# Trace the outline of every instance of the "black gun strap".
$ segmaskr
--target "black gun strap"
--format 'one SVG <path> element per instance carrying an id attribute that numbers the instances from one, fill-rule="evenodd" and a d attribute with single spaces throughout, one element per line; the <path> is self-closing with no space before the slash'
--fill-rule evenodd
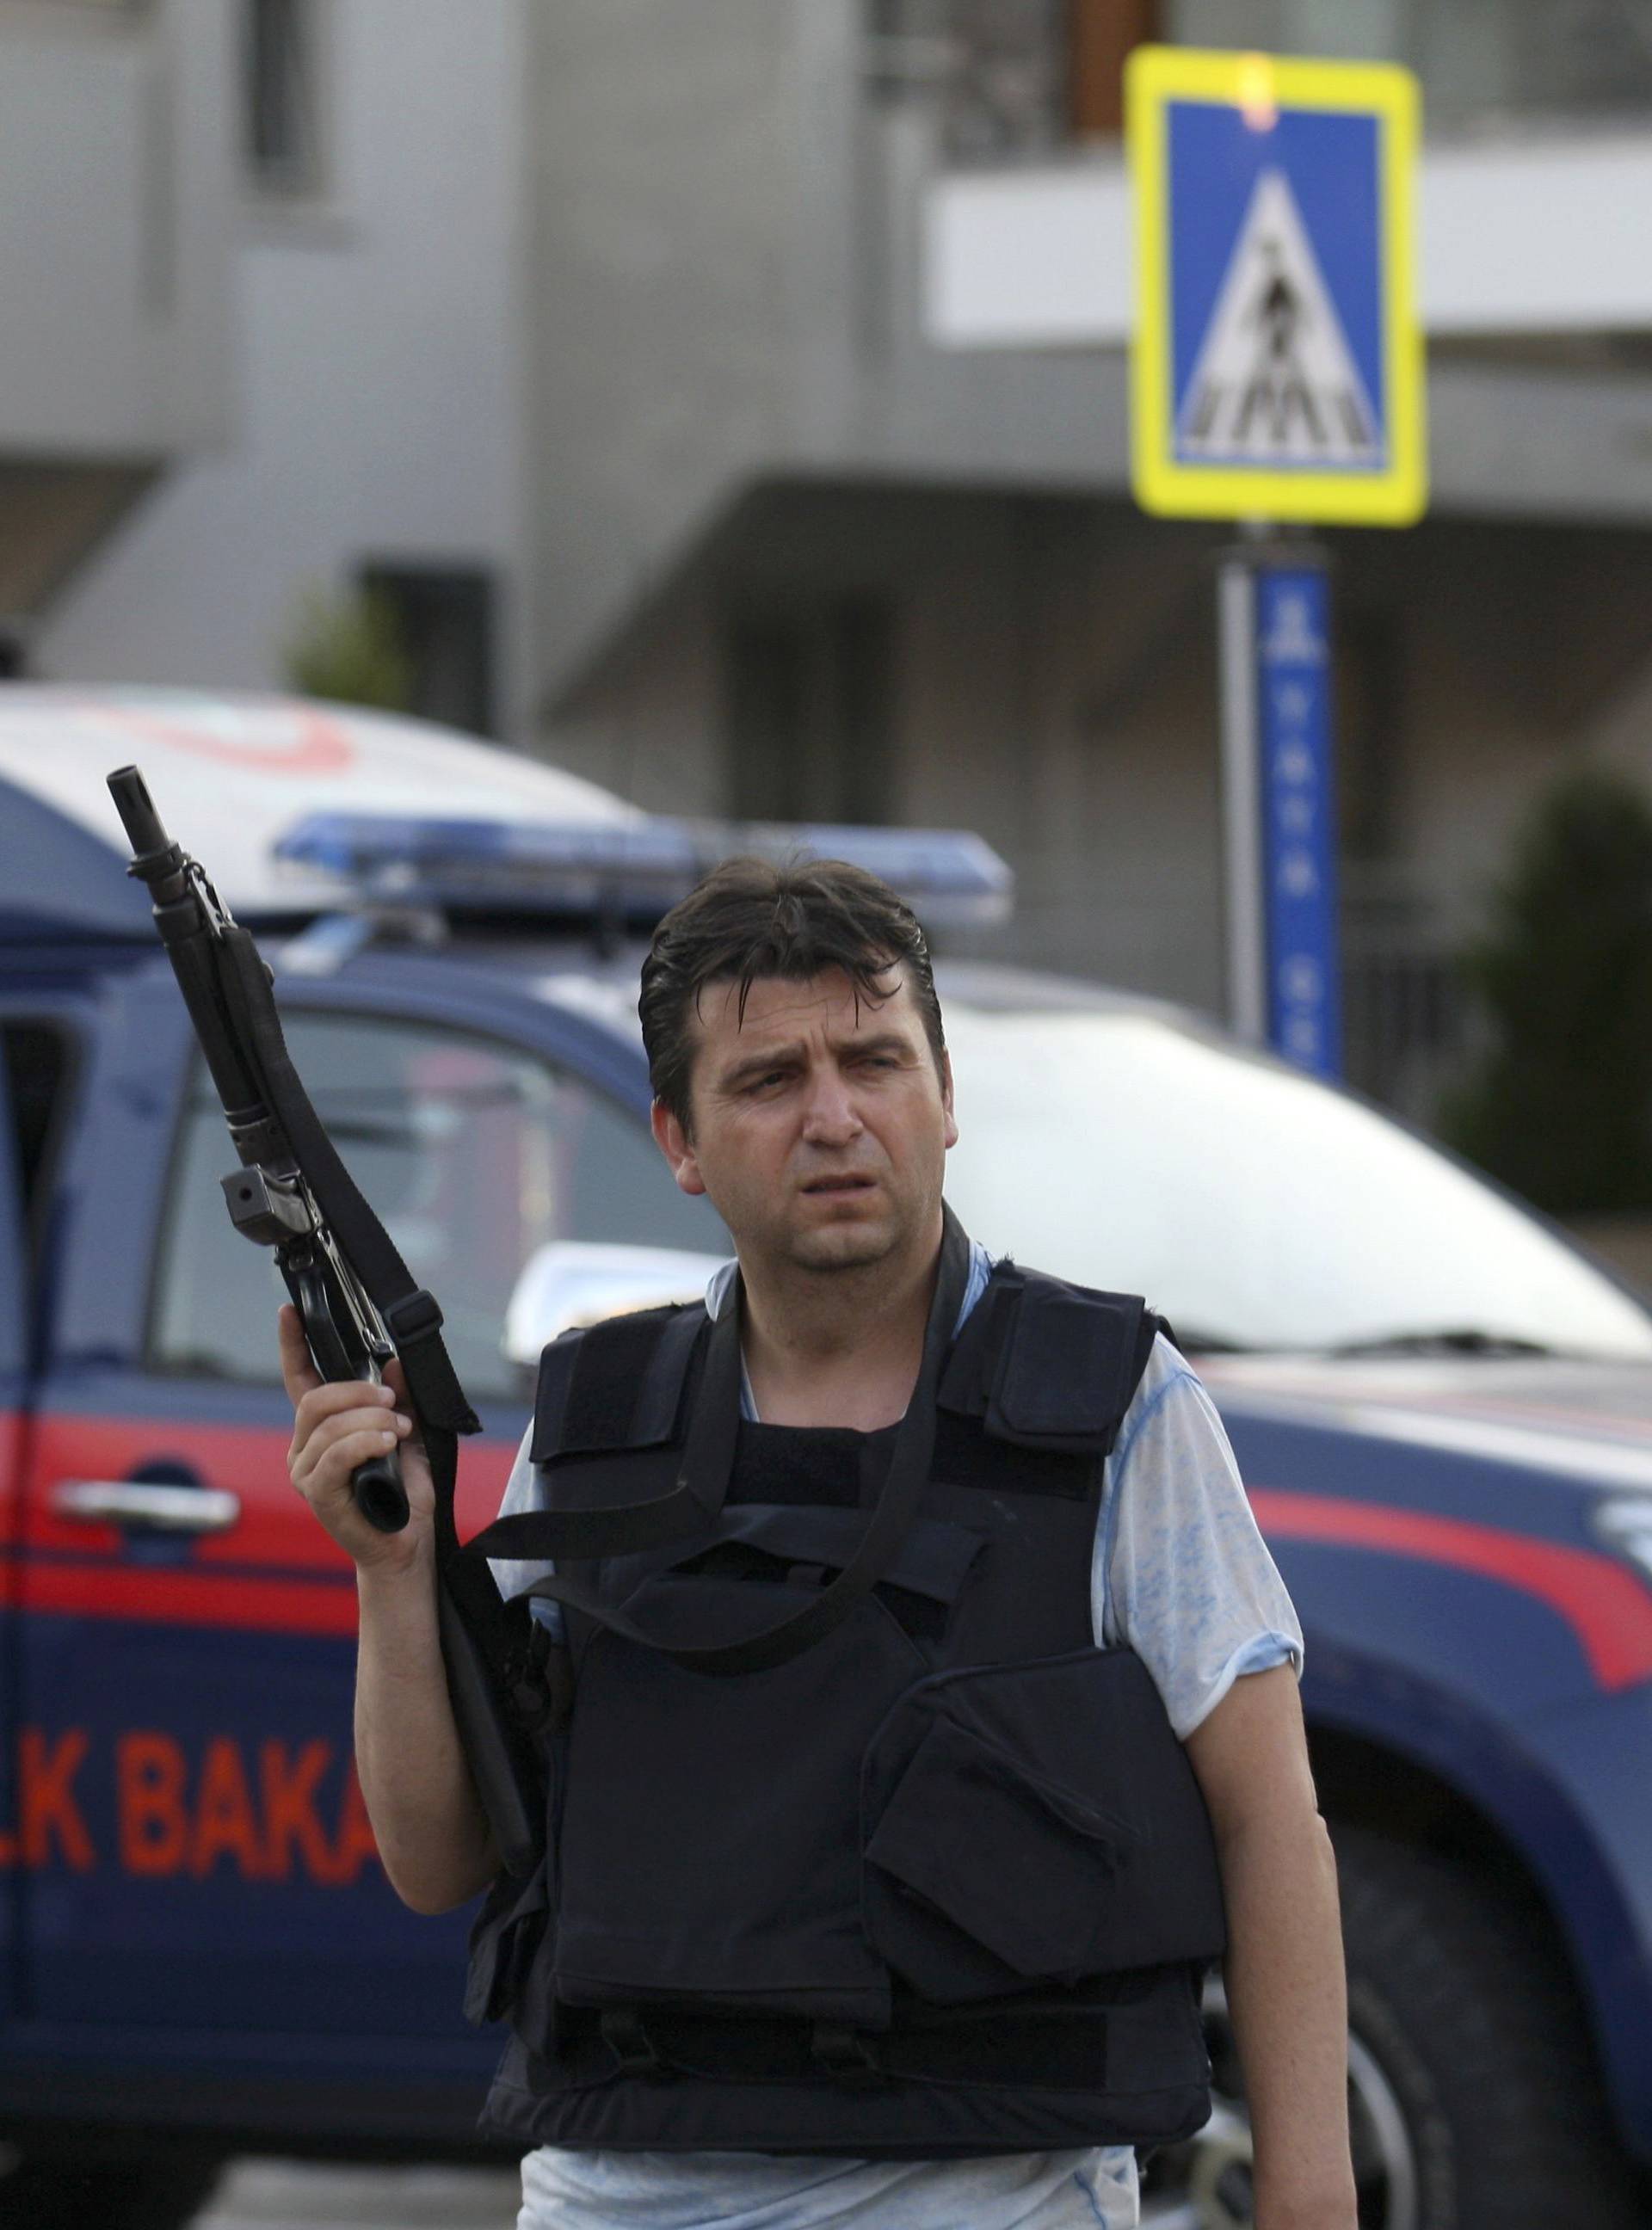
<path id="1" fill-rule="evenodd" d="M 531 1728 L 538 1698 L 532 1662 L 532 1622 L 525 1601 L 505 1603 L 486 1564 L 464 1556 L 455 1531 L 457 1435 L 481 1429 L 440 1337 L 441 1312 L 431 1296 L 419 1286 L 338 1154 L 291 1060 L 263 963 L 248 932 L 231 925 L 217 950 L 225 1007 L 262 1086 L 264 1102 L 281 1126 L 327 1225 L 392 1335 L 420 1426 L 433 1482 L 439 1632 L 448 1689 L 461 1743 L 502 1862 L 513 1874 L 528 1872 L 543 1845 L 545 1789 Z"/>
<path id="2" fill-rule="evenodd" d="M 670 1491 L 642 1502 L 590 1506 L 557 1506 L 557 1477 L 551 1477 L 552 1506 L 497 1519 L 466 1545 L 469 1556 L 578 1560 L 637 1553 L 667 1542 L 703 1536 L 723 1508 L 737 1450 L 739 1425 L 742 1357 L 737 1293 L 708 1327 L 692 1324 L 698 1312 L 684 1312 L 683 1329 L 704 1339 L 704 1355 L 683 1447 Z"/>
<path id="3" fill-rule="evenodd" d="M 404 1370 L 412 1402 L 426 1427 L 468 1434 L 481 1429 L 440 1337 L 441 1312 L 433 1298 L 416 1284 L 387 1232 L 357 1187 L 326 1131 L 290 1059 L 265 966 L 248 931 L 232 924 L 219 944 L 220 974 L 226 1008 L 263 1086 L 265 1102 L 281 1125 L 329 1228 L 388 1327 Z"/>
<path id="4" fill-rule="evenodd" d="M 513 1875 L 526 1878 L 545 1844 L 546 1785 L 537 1732 L 548 1705 L 544 1680 L 533 1653 L 537 1631 L 525 1600 L 505 1602 L 486 1563 L 463 1556 L 454 1525 L 454 1499 L 458 1449 L 455 1433 L 426 1426 L 423 1442 L 434 1483 L 439 1638 L 449 1698 L 466 1759 L 503 1866 Z"/>

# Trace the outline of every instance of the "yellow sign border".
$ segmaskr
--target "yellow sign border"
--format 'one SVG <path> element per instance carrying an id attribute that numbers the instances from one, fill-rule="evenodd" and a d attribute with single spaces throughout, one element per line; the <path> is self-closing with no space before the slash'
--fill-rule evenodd
<path id="1" fill-rule="evenodd" d="M 1142 508 L 1162 516 L 1217 518 L 1254 517 L 1328 524 L 1410 525 L 1423 516 L 1427 497 L 1423 341 L 1416 314 L 1415 185 L 1420 106 L 1416 79 L 1400 65 L 1326 61 L 1148 44 L 1133 49 L 1126 65 L 1126 149 L 1133 206 L 1133 319 L 1131 365 L 1133 488 Z M 1165 107 L 1171 100 L 1202 101 L 1262 113 L 1282 108 L 1366 113 L 1378 119 L 1384 383 L 1390 462 L 1381 473 L 1358 474 L 1183 465 L 1175 461 L 1171 355 L 1170 216 Z"/>

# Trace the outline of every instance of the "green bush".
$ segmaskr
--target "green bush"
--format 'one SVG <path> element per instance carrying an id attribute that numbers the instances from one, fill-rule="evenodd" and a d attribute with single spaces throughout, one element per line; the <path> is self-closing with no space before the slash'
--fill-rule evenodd
<path id="1" fill-rule="evenodd" d="M 412 703 L 414 674 L 394 608 L 383 596 L 358 590 L 339 593 L 314 587 L 305 596 L 282 646 L 282 666 L 287 686 L 300 693 L 335 702 L 362 705 L 395 712 L 408 712 Z"/>
<path id="2" fill-rule="evenodd" d="M 1635 782 L 1600 769 L 1567 775 L 1544 796 L 1517 841 L 1510 871 L 1495 892 L 1487 933 L 1465 954 L 1465 971 L 1491 1022 L 1490 1045 L 1479 1067 L 1445 1102 L 1439 1127 L 1449 1144 L 1516 1191 L 1556 1216 L 1652 1208 L 1652 805 Z"/>

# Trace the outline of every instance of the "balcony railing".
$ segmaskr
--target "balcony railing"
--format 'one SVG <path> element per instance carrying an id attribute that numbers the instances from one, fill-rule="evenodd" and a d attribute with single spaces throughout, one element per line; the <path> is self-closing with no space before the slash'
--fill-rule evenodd
<path id="1" fill-rule="evenodd" d="M 1404 62 L 1422 79 L 1426 125 L 1432 134 L 1459 137 L 1558 122 L 1612 126 L 1652 117 L 1652 0 L 1384 0 L 1350 8 L 1347 0 L 865 0 L 866 75 L 885 98 L 924 98 L 935 103 L 945 158 L 958 165 L 1036 159 L 1119 127 L 1118 74 L 1129 46 L 1154 35 L 1180 43 Z"/>
<path id="2" fill-rule="evenodd" d="M 926 97 L 937 104 L 942 148 L 948 161 L 965 165 L 1049 153 L 1069 139 L 1068 0 L 868 0 L 865 68 L 869 84 L 887 99 Z"/>

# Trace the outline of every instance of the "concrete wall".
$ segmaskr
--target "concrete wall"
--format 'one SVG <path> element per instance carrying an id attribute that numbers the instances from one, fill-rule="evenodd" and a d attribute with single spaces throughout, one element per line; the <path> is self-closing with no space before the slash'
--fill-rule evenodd
<path id="1" fill-rule="evenodd" d="M 1118 503 L 793 482 L 762 492 L 731 519 L 702 558 L 590 676 L 546 740 L 550 754 L 659 809 L 735 813 L 719 652 L 732 618 L 753 606 L 794 610 L 842 592 L 887 596 L 896 619 L 896 745 L 887 787 L 892 819 L 981 829 L 1017 871 L 1018 912 L 1007 931 L 949 940 L 952 947 L 1088 975 L 1217 1011 L 1222 995 L 1212 562 L 1223 532 L 1149 522 Z M 1438 521 L 1406 535 L 1347 534 L 1333 538 L 1346 893 L 1362 953 L 1413 952 L 1436 965 L 1476 930 L 1520 821 L 1550 778 L 1591 756 L 1629 767 L 1652 786 L 1652 651 L 1642 617 L 1652 597 L 1652 533 Z M 1410 1105 L 1426 1116 L 1438 1048 L 1423 1047 Z"/>
<path id="2" fill-rule="evenodd" d="M 147 8 L 16 5 L 0 8 L 0 299 L 8 307 L 0 326 L 0 620 L 10 654 L 65 578 L 145 488 L 177 460 L 221 442 L 229 422 L 237 369 L 231 342 L 229 222 L 230 64 L 228 16 L 217 0 L 157 0 Z"/>
<path id="3" fill-rule="evenodd" d="M 914 820 L 982 829 L 1016 867 L 1019 892 L 1015 922 L 975 949 L 1214 1007 L 1220 996 L 1212 635 L 1197 585 L 1189 597 L 1189 542 L 1177 534 L 1148 545 L 1130 519 L 1067 503 L 980 506 L 973 533 L 950 521 L 914 588 L 908 613 L 902 799 Z"/>
<path id="4" fill-rule="evenodd" d="M 949 948 L 1095 976 L 1213 1007 L 1219 996 L 1213 674 L 1204 534 L 1173 529 L 1145 533 L 1129 514 L 1090 505 L 859 483 L 790 483 L 758 490 L 612 654 L 593 667 L 544 738 L 547 755 L 656 809 L 738 815 L 744 802 L 732 787 L 722 656 L 730 624 L 751 612 L 802 614 L 843 595 L 885 599 L 894 623 L 894 747 L 884 784 L 890 820 L 982 830 L 1010 862 L 1021 882 L 1016 920 L 1007 930 L 952 935 Z"/>
<path id="5" fill-rule="evenodd" d="M 709 530 L 721 508 L 753 474 L 792 452 L 796 357 L 793 325 L 804 216 L 799 145 L 806 117 L 797 20 L 808 3 L 833 14 L 841 0 L 698 0 L 687 9 L 655 0 L 558 0 L 536 11 L 532 73 L 535 317 L 532 369 L 538 654 L 550 692 Z"/>
<path id="6" fill-rule="evenodd" d="M 234 383 L 229 343 L 228 209 L 231 71 L 229 13 L 216 0 L 162 0 L 145 8 L 29 7 L 0 8 L 0 456 L 155 463 L 223 436 Z"/>
<path id="7" fill-rule="evenodd" d="M 324 191 L 292 205 L 238 199 L 233 210 L 240 394 L 232 441 L 158 489 L 59 599 L 36 648 L 42 674 L 103 680 L 260 687 L 281 683 L 281 645 L 307 584 L 342 582 L 362 557 L 496 567 L 506 596 L 500 693 L 509 732 L 523 732 L 532 693 L 522 585 L 526 522 L 522 454 L 526 122 L 526 0 L 332 0 L 325 108 L 330 146 Z"/>

